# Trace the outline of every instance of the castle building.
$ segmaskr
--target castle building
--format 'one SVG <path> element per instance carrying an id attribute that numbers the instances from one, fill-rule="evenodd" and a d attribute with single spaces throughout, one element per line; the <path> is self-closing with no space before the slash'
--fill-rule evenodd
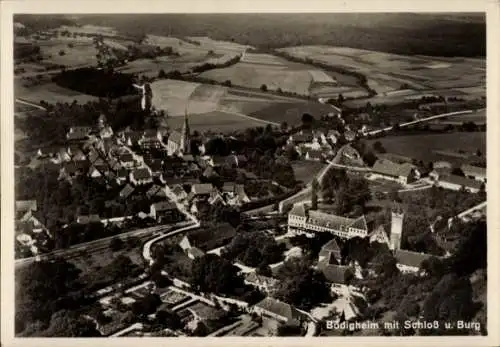
<path id="1" fill-rule="evenodd" d="M 184 122 L 181 131 L 173 131 L 170 135 L 168 139 L 167 145 L 168 155 L 182 155 L 189 154 L 191 145 L 190 135 L 190 131 L 187 112 L 186 110 L 184 118 Z"/>
<path id="2" fill-rule="evenodd" d="M 368 234 L 368 227 L 364 215 L 357 218 L 348 218 L 309 209 L 303 204 L 295 204 L 288 215 L 288 232 L 296 234 L 313 234 L 317 232 L 329 232 L 342 238 L 351 238 L 356 236 L 361 237 L 366 237 Z"/>

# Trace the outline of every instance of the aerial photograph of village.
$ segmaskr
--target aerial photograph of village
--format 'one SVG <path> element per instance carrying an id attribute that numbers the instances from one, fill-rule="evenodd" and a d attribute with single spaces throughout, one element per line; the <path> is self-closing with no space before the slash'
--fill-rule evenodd
<path id="1" fill-rule="evenodd" d="M 487 326 L 486 15 L 479 13 L 381 13 L 99 14 L 14 14 L 14 54 L 15 314 L 15 337 L 147 337 L 406 336 L 488 335 Z"/>

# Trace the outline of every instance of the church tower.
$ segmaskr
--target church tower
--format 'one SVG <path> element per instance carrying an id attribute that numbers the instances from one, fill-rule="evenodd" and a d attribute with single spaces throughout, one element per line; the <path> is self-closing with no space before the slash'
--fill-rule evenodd
<path id="1" fill-rule="evenodd" d="M 398 204 L 391 212 L 391 223 L 390 246 L 390 250 L 397 250 L 401 248 L 401 242 L 403 227 L 404 212 Z"/>
<path id="2" fill-rule="evenodd" d="M 181 132 L 181 137 L 179 147 L 179 151 L 183 153 L 183 154 L 187 154 L 190 153 L 190 149 L 191 145 L 190 140 L 190 130 L 188 120 L 187 107 L 186 107 L 183 126 Z"/>

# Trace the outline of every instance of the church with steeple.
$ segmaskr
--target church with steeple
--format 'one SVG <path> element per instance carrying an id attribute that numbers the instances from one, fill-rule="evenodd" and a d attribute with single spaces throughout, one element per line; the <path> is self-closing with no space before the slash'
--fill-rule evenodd
<path id="1" fill-rule="evenodd" d="M 184 122 L 181 131 L 172 131 L 168 138 L 167 145 L 168 155 L 179 155 L 181 156 L 190 153 L 191 144 L 190 135 L 190 131 L 188 118 L 187 109 L 186 109 L 184 117 Z"/>

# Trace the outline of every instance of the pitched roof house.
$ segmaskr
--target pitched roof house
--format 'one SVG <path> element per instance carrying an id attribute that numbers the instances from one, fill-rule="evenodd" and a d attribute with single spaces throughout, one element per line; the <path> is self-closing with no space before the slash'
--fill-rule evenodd
<path id="1" fill-rule="evenodd" d="M 397 181 L 403 184 L 407 184 L 412 182 L 419 178 L 419 174 L 417 170 L 416 166 L 409 163 L 405 163 L 399 164 L 386 159 L 378 159 L 372 168 L 372 173 L 383 178 Z"/>
<path id="2" fill-rule="evenodd" d="M 236 231 L 229 223 L 223 223 L 209 228 L 204 228 L 193 231 L 184 236 L 179 245 L 180 245 L 182 249 L 186 250 L 192 247 L 198 248 L 205 252 L 222 246 L 230 242 L 232 238 L 236 236 Z"/>
<path id="3" fill-rule="evenodd" d="M 261 301 L 254 306 L 252 310 L 258 314 L 270 316 L 274 318 L 283 323 L 299 325 L 305 317 L 305 315 L 297 310 L 295 307 L 289 304 L 270 297 L 266 297 Z"/>
<path id="4" fill-rule="evenodd" d="M 428 254 L 399 249 L 394 251 L 394 256 L 397 261 L 397 266 L 400 271 L 406 273 L 413 272 L 417 272 L 420 268 L 423 261 L 428 259 L 432 257 L 432 255 Z"/>
<path id="5" fill-rule="evenodd" d="M 140 168 L 133 170 L 130 174 L 130 182 L 135 185 L 142 185 L 150 183 L 154 180 L 153 179 L 150 171 L 149 168 Z"/>

